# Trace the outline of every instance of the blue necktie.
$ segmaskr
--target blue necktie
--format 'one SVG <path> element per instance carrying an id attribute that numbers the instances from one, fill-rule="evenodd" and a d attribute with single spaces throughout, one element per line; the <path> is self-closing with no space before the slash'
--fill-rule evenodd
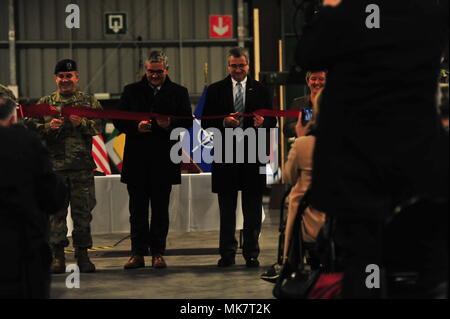
<path id="1" fill-rule="evenodd" d="M 245 107 L 243 101 L 243 88 L 241 83 L 239 81 L 236 86 L 237 86 L 237 91 L 235 101 L 235 112 L 237 112 L 243 114 L 245 111 Z M 243 127 L 243 119 L 242 117 L 238 118 L 236 118 L 240 120 L 240 127 Z"/>

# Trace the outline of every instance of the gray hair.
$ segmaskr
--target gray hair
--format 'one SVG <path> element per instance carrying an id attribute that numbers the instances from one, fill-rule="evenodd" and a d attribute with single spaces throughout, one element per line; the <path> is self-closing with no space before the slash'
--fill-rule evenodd
<path id="1" fill-rule="evenodd" d="M 16 110 L 16 103 L 9 98 L 5 96 L 0 96 L 0 120 L 4 120 L 8 119 L 11 115 L 15 114 Z"/>
<path id="2" fill-rule="evenodd" d="M 248 51 L 244 48 L 240 47 L 234 47 L 228 51 L 228 55 L 227 59 L 229 63 L 229 59 L 232 57 L 238 58 L 244 56 L 247 62 L 248 65 L 250 62 Z"/>
<path id="3" fill-rule="evenodd" d="M 146 65 L 148 63 L 164 63 L 165 68 L 167 69 L 169 68 L 169 64 L 167 55 L 162 51 L 151 51 L 146 61 Z"/>

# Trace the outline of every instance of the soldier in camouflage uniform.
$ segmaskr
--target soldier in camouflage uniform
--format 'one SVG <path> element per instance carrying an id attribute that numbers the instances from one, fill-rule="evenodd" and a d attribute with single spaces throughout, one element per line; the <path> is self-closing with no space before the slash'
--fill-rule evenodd
<path id="1" fill-rule="evenodd" d="M 68 118 L 47 117 L 35 120 L 37 129 L 44 139 L 50 152 L 54 170 L 62 176 L 69 191 L 65 209 L 50 218 L 50 242 L 54 255 L 52 266 L 52 273 L 65 273 L 65 263 L 64 248 L 68 246 L 66 217 L 69 204 L 71 208 L 71 215 L 74 225 L 72 236 L 78 265 L 81 272 L 95 272 L 95 265 L 89 260 L 87 249 L 92 247 L 92 239 L 90 229 L 90 223 L 92 219 L 91 211 L 96 205 L 93 169 L 96 167 L 92 157 L 92 137 L 102 133 L 104 124 L 102 120 L 82 118 L 73 115 Z M 79 76 L 77 70 L 76 62 L 72 60 L 62 60 L 56 66 L 55 71 L 57 88 L 56 92 L 40 99 L 38 104 L 50 104 L 60 111 L 64 107 L 85 107 L 97 109 L 101 109 L 101 105 L 94 96 L 79 91 L 78 86 Z"/>

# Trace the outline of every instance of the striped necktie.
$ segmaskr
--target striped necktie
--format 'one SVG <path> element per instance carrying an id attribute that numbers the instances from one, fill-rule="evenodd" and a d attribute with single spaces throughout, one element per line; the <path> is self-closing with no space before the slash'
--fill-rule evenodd
<path id="1" fill-rule="evenodd" d="M 239 81 L 236 86 L 237 87 L 237 91 L 235 99 L 235 112 L 237 112 L 243 114 L 245 111 L 245 107 L 243 101 L 243 88 L 241 83 Z M 237 119 L 241 120 L 240 121 L 240 127 L 243 127 L 243 118 L 241 117 Z"/>

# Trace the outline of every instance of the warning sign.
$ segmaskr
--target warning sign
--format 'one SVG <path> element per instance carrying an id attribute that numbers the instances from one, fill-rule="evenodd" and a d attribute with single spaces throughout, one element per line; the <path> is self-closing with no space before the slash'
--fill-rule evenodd
<path id="1" fill-rule="evenodd" d="M 232 15 L 211 15 L 210 18 L 210 38 L 232 38 L 233 34 L 233 19 Z"/>

